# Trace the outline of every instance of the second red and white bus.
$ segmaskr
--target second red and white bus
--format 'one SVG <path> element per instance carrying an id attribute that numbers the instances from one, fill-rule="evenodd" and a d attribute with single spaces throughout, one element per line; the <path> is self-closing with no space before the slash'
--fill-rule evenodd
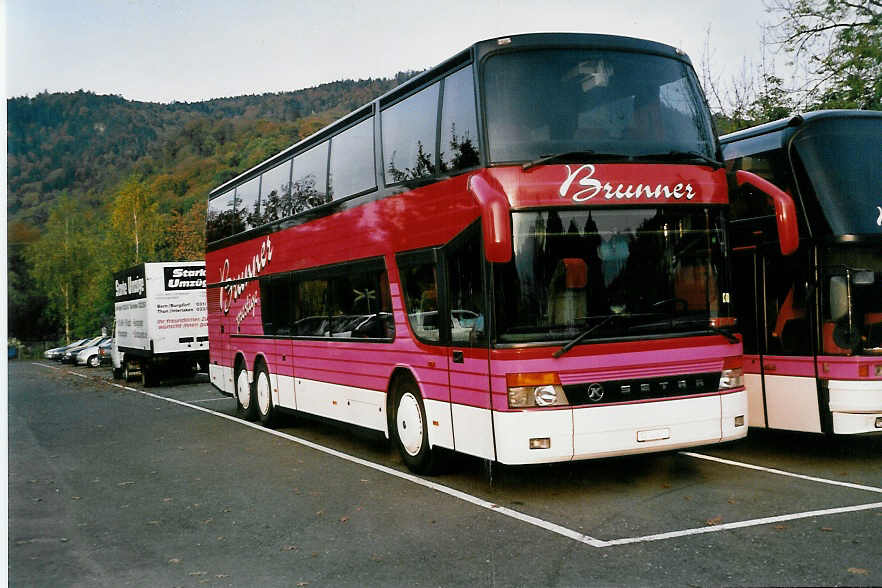
<path id="1" fill-rule="evenodd" d="M 509 464 L 561 461 L 672 449 L 737 439 L 747 434 L 748 404 L 742 381 L 742 342 L 734 336 L 725 226 L 730 186 L 706 103 L 688 57 L 667 45 L 621 37 L 575 34 L 532 34 L 489 40 L 473 46 L 212 191 L 208 203 L 207 250 L 211 382 L 236 398 L 242 415 L 269 423 L 280 410 L 304 412 L 383 432 L 395 441 L 408 468 L 431 472 L 440 449 L 452 450 Z M 788 197 L 748 173 L 738 181 L 759 184 L 786 205 Z M 782 207 L 781 232 L 793 231 L 791 218 Z"/>
<path id="2" fill-rule="evenodd" d="M 737 316 L 744 336 L 746 385 L 750 396 L 751 426 L 830 434 L 857 434 L 882 432 L 882 111 L 816 111 L 721 137 L 726 164 L 737 174 L 746 169 L 763 177 L 795 196 L 800 236 L 798 250 L 790 258 L 781 258 L 773 211 L 762 199 L 735 197 L 731 222 Z"/>

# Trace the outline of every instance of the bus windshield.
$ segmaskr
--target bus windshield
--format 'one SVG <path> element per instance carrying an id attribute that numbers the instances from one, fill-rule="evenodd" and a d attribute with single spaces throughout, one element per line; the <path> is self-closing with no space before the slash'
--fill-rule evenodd
<path id="1" fill-rule="evenodd" d="M 567 341 L 593 328 L 586 340 L 664 335 L 708 330 L 714 318 L 728 315 L 728 293 L 721 282 L 725 279 L 720 215 L 704 208 L 648 208 L 526 211 L 512 213 L 514 252 L 512 262 L 494 265 L 494 281 L 497 343 L 513 343 Z"/>
<path id="2" fill-rule="evenodd" d="M 882 185 L 882 118 L 835 118 L 818 120 L 797 135 L 793 145 L 807 173 L 821 207 L 834 235 L 880 234 L 882 223 L 882 201 L 879 190 Z"/>
<path id="3" fill-rule="evenodd" d="M 831 245 L 825 248 L 822 254 L 823 265 L 822 269 L 823 321 L 822 333 L 824 353 L 832 355 L 882 355 L 882 251 L 877 243 L 869 246 L 853 246 Z"/>
<path id="4" fill-rule="evenodd" d="M 689 65 L 678 60 L 651 54 L 577 49 L 527 50 L 488 58 L 483 70 L 484 100 L 486 109 L 490 159 L 492 163 L 531 161 L 552 155 L 576 152 L 605 156 L 634 156 L 676 153 L 694 153 L 709 158 L 714 158 L 716 145 L 708 110 L 694 72 Z"/>

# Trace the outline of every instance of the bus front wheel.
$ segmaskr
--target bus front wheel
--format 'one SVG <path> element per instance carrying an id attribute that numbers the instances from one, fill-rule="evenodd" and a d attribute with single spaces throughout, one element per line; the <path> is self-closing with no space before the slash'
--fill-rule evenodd
<path id="1" fill-rule="evenodd" d="M 411 471 L 420 474 L 432 474 L 438 472 L 440 464 L 439 450 L 431 448 L 428 441 L 428 425 L 423 401 L 416 383 L 409 379 L 402 379 L 396 387 L 394 410 L 394 423 L 393 432 L 398 449 L 404 462 Z"/>

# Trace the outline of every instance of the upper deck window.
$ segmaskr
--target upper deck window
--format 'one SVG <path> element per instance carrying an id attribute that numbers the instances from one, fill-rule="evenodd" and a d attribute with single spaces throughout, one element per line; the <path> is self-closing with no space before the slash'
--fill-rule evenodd
<path id="1" fill-rule="evenodd" d="M 468 66 L 450 75 L 445 78 L 442 108 L 440 147 L 440 171 L 450 173 L 480 165 L 473 74 L 472 66 Z"/>
<path id="2" fill-rule="evenodd" d="M 548 155 L 579 151 L 590 151 L 600 155 L 636 156 L 667 153 L 671 151 L 694 151 L 709 157 L 715 156 L 715 140 L 708 110 L 692 67 L 678 60 L 651 54 L 577 49 L 554 49 L 502 54 L 489 58 L 484 66 L 483 81 L 490 154 L 492 163 L 529 161 Z"/>
<path id="3" fill-rule="evenodd" d="M 298 155 L 294 158 L 291 187 L 292 213 L 299 213 L 328 202 L 327 179 L 328 151 L 329 142 L 326 141 Z"/>
<path id="4" fill-rule="evenodd" d="M 264 223 L 282 219 L 293 214 L 292 205 L 290 197 L 291 159 L 263 173 L 261 183 L 261 195 L 262 219 Z"/>
<path id="5" fill-rule="evenodd" d="M 804 177 L 799 179 L 799 189 L 804 200 L 817 200 L 834 235 L 882 235 L 882 211 L 879 207 L 882 182 L 882 117 L 867 118 L 819 120 L 799 132 L 794 138 L 793 146 L 804 171 Z"/>
<path id="6" fill-rule="evenodd" d="M 373 130 L 373 119 L 369 118 L 340 133 L 331 139 L 331 149 L 329 183 L 329 192 L 332 199 L 340 199 L 372 189 L 376 187 L 376 177 L 374 169 Z"/>
<path id="7" fill-rule="evenodd" d="M 209 243 L 232 235 L 243 230 L 243 226 L 236 213 L 235 206 L 236 201 L 235 194 L 235 188 L 210 200 L 208 207 L 207 221 L 206 240 Z"/>
<path id="8" fill-rule="evenodd" d="M 260 177 L 255 177 L 236 188 L 236 211 L 240 221 L 243 225 L 243 231 L 260 225 L 262 216 L 260 208 Z"/>
<path id="9" fill-rule="evenodd" d="M 434 175 L 436 170 L 436 159 L 435 154 L 439 82 L 428 87 L 384 110 L 382 114 L 382 127 L 385 183 L 392 184 L 417 179 Z"/>

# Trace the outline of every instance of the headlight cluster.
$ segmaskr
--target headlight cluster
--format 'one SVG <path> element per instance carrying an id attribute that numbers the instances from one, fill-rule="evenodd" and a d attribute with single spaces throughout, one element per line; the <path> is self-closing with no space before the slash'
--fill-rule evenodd
<path id="1" fill-rule="evenodd" d="M 564 406 L 569 404 L 557 373 L 524 373 L 522 374 L 508 374 L 506 378 L 508 390 L 508 403 L 510 408 L 523 408 L 557 406 Z"/>
<path id="2" fill-rule="evenodd" d="M 725 390 L 737 388 L 744 386 L 743 368 L 743 361 L 741 356 L 732 356 L 724 359 L 723 367 L 720 379 L 719 390 Z"/>

